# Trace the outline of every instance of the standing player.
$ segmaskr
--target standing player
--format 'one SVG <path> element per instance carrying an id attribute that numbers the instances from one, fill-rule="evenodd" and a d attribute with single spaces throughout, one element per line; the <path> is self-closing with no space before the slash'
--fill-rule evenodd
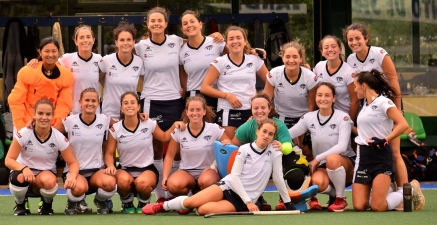
<path id="1" fill-rule="evenodd" d="M 319 42 L 319 49 L 322 55 L 327 60 L 319 62 L 314 68 L 313 71 L 318 78 L 319 82 L 327 82 L 332 83 L 335 87 L 335 103 L 333 107 L 344 112 L 348 113 L 352 120 L 355 121 L 358 113 L 359 100 L 354 92 L 353 75 L 355 74 L 355 70 L 348 64 L 342 61 L 341 49 L 341 40 L 335 36 L 327 35 Z"/>
<path id="2" fill-rule="evenodd" d="M 42 197 L 43 201 L 42 206 L 39 210 L 39 214 L 44 215 L 53 215 L 52 203 L 53 199 L 57 192 L 58 188 L 57 179 L 55 174 L 56 170 L 56 161 L 59 150 L 70 169 L 70 176 L 64 181 L 64 188 L 73 189 L 76 187 L 76 178 L 78 174 L 79 168 L 78 164 L 66 138 L 58 131 L 50 126 L 52 122 L 54 114 L 54 107 L 53 103 L 46 99 L 35 102 L 34 113 L 35 125 L 33 130 L 25 127 L 16 133 L 5 159 L 6 166 L 11 170 L 9 187 L 11 192 L 15 199 L 16 204 L 14 211 L 14 215 L 25 215 L 30 214 L 30 210 L 26 209 L 25 202 L 26 193 L 31 192 Z"/>
<path id="3" fill-rule="evenodd" d="M 99 62 L 100 74 L 100 82 L 104 88 L 104 98 L 102 108 L 102 113 L 107 114 L 113 121 L 118 121 L 120 116 L 120 104 L 119 99 L 121 95 L 127 91 L 136 91 L 138 83 L 139 77 L 145 75 L 143 60 L 139 57 L 132 54 L 134 48 L 135 40 L 136 30 L 133 24 L 126 24 L 122 23 L 113 30 L 115 43 L 118 48 L 118 52 L 106 56 Z"/>
<path id="4" fill-rule="evenodd" d="M 254 55 L 248 55 L 250 50 L 250 46 L 247 40 L 247 34 L 245 30 L 237 26 L 230 26 L 225 33 L 226 46 L 230 52 L 222 57 L 216 58 L 211 64 L 210 68 L 207 73 L 201 87 L 201 93 L 214 98 L 219 98 L 217 108 L 218 112 L 217 117 L 218 124 L 224 127 L 226 134 L 229 138 L 233 138 L 236 128 L 243 124 L 251 116 L 250 103 L 250 98 L 255 95 L 256 91 L 255 83 L 257 74 L 264 82 L 268 71 L 262 59 Z M 211 86 L 217 81 L 218 90 Z"/>
<path id="5" fill-rule="evenodd" d="M 187 195 L 189 191 L 193 194 L 210 186 L 220 180 L 218 173 L 212 166 L 214 159 L 213 145 L 214 141 L 221 141 L 223 145 L 231 143 L 224 131 L 224 129 L 216 124 L 211 123 L 214 117 L 214 113 L 211 107 L 206 105 L 206 100 L 200 95 L 187 98 L 185 111 L 183 115 L 183 120 L 187 125 L 187 129 L 183 131 L 176 130 L 171 134 L 172 136 L 165 158 L 164 163 L 162 185 L 164 190 L 168 190 L 173 196 Z M 170 176 L 170 171 L 173 164 L 174 157 L 177 153 L 181 153 L 181 161 L 179 169 Z M 192 210 L 178 210 L 178 214 L 188 214 Z"/>
<path id="6" fill-rule="evenodd" d="M 102 169 L 104 165 L 102 147 L 104 139 L 110 124 L 110 117 L 96 112 L 99 106 L 99 98 L 98 91 L 92 87 L 82 90 L 79 101 L 82 110 L 81 114 L 72 115 L 68 117 L 63 121 L 63 125 L 56 127 L 60 132 L 68 134 L 69 140 L 74 154 L 79 164 L 79 174 L 77 177 L 76 188 L 67 190 L 68 203 L 65 210 L 65 214 L 74 214 L 88 212 L 92 210 L 86 211 L 79 205 L 87 193 L 92 193 L 96 192 L 94 203 L 97 207 L 97 214 L 107 214 L 111 212 L 104 201 L 111 198 L 115 194 L 116 182 L 114 177 L 104 173 L 104 169 Z M 70 175 L 69 168 L 67 165 L 64 169 L 64 173 L 67 179 Z"/>
<path id="7" fill-rule="evenodd" d="M 135 92 L 126 92 L 121 97 L 121 120 L 111 127 L 104 159 L 106 167 L 105 173 L 111 175 L 115 176 L 117 183 L 117 192 L 119 193 L 122 204 L 122 212 L 130 214 L 135 213 L 141 213 L 141 208 L 150 202 L 151 193 L 158 183 L 158 172 L 156 168 L 153 164 L 153 151 L 152 138 L 156 138 L 161 141 L 168 142 L 170 138 L 170 133 L 177 127 L 184 126 L 183 122 L 177 122 L 165 133 L 157 126 L 157 122 L 150 119 L 143 121 L 140 120 L 139 115 L 140 108 L 138 96 Z M 122 169 L 117 171 L 114 165 L 114 154 L 116 147 L 119 153 L 119 161 Z M 133 203 L 135 193 L 139 201 L 136 209 Z"/>
<path id="8" fill-rule="evenodd" d="M 211 213 L 224 212 L 259 211 L 258 207 L 254 204 L 262 193 L 266 186 L 271 175 L 283 199 L 288 210 L 295 210 L 294 206 L 291 202 L 283 177 L 282 168 L 282 153 L 278 151 L 271 145 L 277 129 L 276 123 L 272 119 L 267 119 L 261 123 L 257 129 L 257 138 L 255 142 L 245 144 L 239 148 L 232 168 L 232 172 L 214 185 L 209 187 L 190 197 L 186 196 L 180 196 L 167 202 L 146 205 L 142 210 L 144 214 L 152 215 L 165 210 L 165 211 L 197 208 L 197 213 L 203 215 Z"/>
<path id="9" fill-rule="evenodd" d="M 354 77 L 355 91 L 359 99 L 364 99 L 363 107 L 360 112 L 357 119 L 358 135 L 355 140 L 358 145 L 357 154 L 357 158 L 354 173 L 352 191 L 353 203 L 355 211 L 364 211 L 370 206 L 371 209 L 378 212 L 392 210 L 403 201 L 403 195 L 400 191 L 389 192 L 390 184 L 393 180 L 395 174 L 393 162 L 393 153 L 391 145 L 387 143 L 400 135 L 408 128 L 408 124 L 391 99 L 396 94 L 396 90 L 390 85 L 380 72 L 376 70 L 372 70 L 372 72 L 360 72 Z M 423 200 L 423 206 L 425 202 L 419 187 L 413 191 L 413 201 L 420 194 Z M 371 202 L 369 205 L 369 195 Z M 394 123 L 398 125 L 393 126 Z M 415 208 L 419 210 L 422 208 Z"/>
<path id="10" fill-rule="evenodd" d="M 321 82 L 316 87 L 316 104 L 320 110 L 309 112 L 303 116 L 296 125 L 289 129 L 290 135 L 294 137 L 301 135 L 308 131 L 311 133 L 312 147 L 314 158 L 310 165 L 312 184 L 318 185 L 320 193 L 327 194 L 331 197 L 328 205 L 328 211 L 337 212 L 341 212 L 348 209 L 348 205 L 345 196 L 345 188 L 346 184 L 351 184 L 353 175 L 354 163 L 356 156 L 351 147 L 350 142 L 351 129 L 353 122 L 347 113 L 333 108 L 334 101 L 336 104 L 336 88 L 331 82 Z M 313 210 L 321 210 L 322 208 L 316 197 L 312 197 L 309 201 L 309 207 Z"/>

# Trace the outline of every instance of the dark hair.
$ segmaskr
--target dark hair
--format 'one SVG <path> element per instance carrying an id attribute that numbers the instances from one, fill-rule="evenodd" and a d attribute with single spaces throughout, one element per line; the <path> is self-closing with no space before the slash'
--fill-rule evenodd
<path id="1" fill-rule="evenodd" d="M 127 95 L 131 95 L 134 96 L 137 102 L 138 105 L 139 103 L 139 98 L 136 92 L 130 91 L 126 91 L 128 92 L 123 93 L 120 98 L 120 105 L 122 105 L 123 100 Z M 121 111 L 120 109 L 120 115 L 119 119 L 122 120 L 126 119 L 125 118 L 125 116 Z M 138 110 L 137 114 L 139 117 L 139 113 L 140 113 Z"/>
<path id="2" fill-rule="evenodd" d="M 247 35 L 247 31 L 244 29 L 240 27 L 236 26 L 231 26 L 227 28 L 224 35 L 225 42 L 227 42 L 227 37 L 229 32 L 232 31 L 240 31 L 243 35 L 244 39 L 246 42 L 245 47 L 244 45 L 244 50 L 243 50 L 245 54 L 249 54 L 251 47 L 248 41 Z"/>
<path id="3" fill-rule="evenodd" d="M 201 22 L 200 13 L 197 11 L 189 10 L 187 10 L 183 12 L 180 18 L 181 24 L 182 22 L 182 18 L 186 15 L 191 15 L 195 17 L 198 21 L 199 22 Z"/>
<path id="4" fill-rule="evenodd" d="M 348 26 L 344 29 L 343 30 L 343 35 L 346 42 L 348 41 L 347 36 L 347 35 L 350 30 L 357 30 L 361 32 L 364 38 L 365 39 L 369 39 L 369 33 L 367 29 L 365 24 L 361 22 L 357 22 Z M 369 41 L 368 40 L 367 45 L 369 45 Z"/>
<path id="5" fill-rule="evenodd" d="M 164 17 L 165 22 L 169 22 L 169 14 L 171 13 L 164 8 L 160 7 L 155 7 L 151 9 L 147 12 L 147 24 L 149 21 L 150 15 L 154 13 L 159 13 L 163 15 Z M 147 35 L 145 35 L 149 38 L 152 38 L 152 33 L 147 28 Z M 164 32 L 166 32 L 167 29 L 166 28 Z"/>
<path id="6" fill-rule="evenodd" d="M 306 64 L 305 53 L 305 47 L 297 41 L 292 41 L 287 43 L 286 43 L 281 46 L 280 49 L 279 56 L 282 58 L 284 56 L 286 48 L 287 49 L 293 47 L 297 49 L 298 53 L 302 59 L 301 65 L 302 65 Z"/>
<path id="7" fill-rule="evenodd" d="M 322 86 L 326 86 L 330 89 L 331 89 L 333 96 L 337 95 L 336 94 L 335 87 L 332 83 L 328 82 L 321 82 L 317 84 L 316 87 L 316 91 Z"/>
<path id="8" fill-rule="evenodd" d="M 275 109 L 274 104 L 270 99 L 270 97 L 266 94 L 262 92 L 257 92 L 251 99 L 251 103 L 256 99 L 258 98 L 262 98 L 266 100 L 268 104 L 269 109 L 270 107 L 270 111 L 268 117 L 268 118 L 272 118 L 277 116 L 277 113 Z M 251 109 L 252 109 L 252 105 L 251 104 Z"/>
<path id="9" fill-rule="evenodd" d="M 97 90 L 93 87 L 90 87 L 85 89 L 81 92 L 80 97 L 81 100 L 84 94 L 85 93 L 89 92 L 93 92 L 97 94 L 97 98 L 99 101 L 99 94 Z"/>
<path id="10" fill-rule="evenodd" d="M 278 128 L 277 124 L 276 123 L 273 119 L 268 118 L 260 122 L 257 128 L 257 130 L 260 130 L 263 126 L 265 124 L 269 124 L 273 125 L 275 129 L 275 134 L 273 135 L 276 135 Z"/>
<path id="11" fill-rule="evenodd" d="M 34 109 L 34 113 L 36 113 L 36 111 L 39 105 L 41 105 L 45 104 L 51 106 L 52 110 L 53 111 L 54 111 L 54 107 L 55 108 L 53 103 L 50 100 L 46 99 L 42 99 L 38 100 L 35 104 Z"/>
<path id="12" fill-rule="evenodd" d="M 366 84 L 377 93 L 385 96 L 392 100 L 393 100 L 393 96 L 397 93 L 395 89 L 391 87 L 387 79 L 384 75 L 384 74 L 380 72 L 377 70 L 373 69 L 371 72 L 367 71 L 363 71 L 353 76 L 357 78 L 357 83 L 361 84 L 365 83 Z"/>
<path id="13" fill-rule="evenodd" d="M 52 43 L 53 44 L 57 47 L 57 48 L 59 52 L 60 47 L 59 43 L 55 38 L 51 37 L 47 37 L 43 39 L 40 42 L 39 48 L 38 48 L 40 52 L 39 53 L 41 54 L 42 49 L 48 44 Z M 42 60 L 41 55 L 40 56 L 39 54 L 38 60 L 40 61 Z"/>
<path id="14" fill-rule="evenodd" d="M 211 123 L 214 121 L 215 114 L 211 106 L 207 106 L 205 98 L 201 95 L 194 95 L 196 96 L 189 97 L 186 101 L 185 106 L 185 110 L 188 110 L 189 103 L 193 101 L 199 101 L 201 102 L 203 107 L 206 111 L 206 113 L 203 117 L 203 121 Z M 189 119 L 185 111 L 182 114 L 183 122 L 188 123 L 189 121 Z"/>
<path id="15" fill-rule="evenodd" d="M 94 34 L 91 27 L 87 25 L 83 24 L 80 25 L 75 28 L 75 29 L 73 37 L 73 40 L 77 40 L 77 36 L 79 31 L 81 30 L 85 30 L 85 29 L 90 31 L 93 38 L 95 38 Z"/>
<path id="16" fill-rule="evenodd" d="M 323 47 L 323 42 L 327 39 L 334 39 L 334 40 L 337 44 L 340 49 L 342 48 L 341 42 L 340 38 L 339 38 L 335 36 L 329 35 L 325 35 L 327 36 L 324 36 L 322 40 L 319 43 L 319 49 L 322 53 Z M 340 52 L 339 57 L 339 59 L 342 60 L 342 56 L 343 56 Z"/>
<path id="17" fill-rule="evenodd" d="M 136 35 L 137 31 L 134 25 L 134 24 L 121 23 L 113 30 L 114 40 L 118 40 L 118 37 L 121 32 L 129 32 L 132 36 L 133 40 L 135 40 Z"/>

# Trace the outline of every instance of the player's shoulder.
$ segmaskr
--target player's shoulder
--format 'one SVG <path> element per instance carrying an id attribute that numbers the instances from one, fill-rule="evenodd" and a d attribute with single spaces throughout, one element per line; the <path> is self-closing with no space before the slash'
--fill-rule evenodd
<path id="1" fill-rule="evenodd" d="M 92 53 L 93 56 L 92 57 L 93 61 L 95 59 L 100 60 L 102 57 L 102 55 L 97 53 Z"/>
<path id="2" fill-rule="evenodd" d="M 323 60 L 325 61 L 321 61 L 317 63 L 314 67 L 314 69 L 318 70 L 320 71 L 326 67 L 327 60 Z"/>
<path id="3" fill-rule="evenodd" d="M 313 120 L 311 119 L 316 118 L 319 111 L 320 110 L 316 110 L 316 111 L 307 112 L 306 114 L 302 115 L 300 119 Z"/>
<path id="4" fill-rule="evenodd" d="M 344 121 L 351 121 L 351 119 L 348 113 L 345 112 L 341 110 L 335 109 L 334 112 L 335 117 L 339 122 Z"/>
<path id="5" fill-rule="evenodd" d="M 370 46 L 369 48 L 370 48 L 369 52 L 370 51 L 376 55 L 383 55 L 388 54 L 382 47 L 374 46 Z"/>
<path id="6" fill-rule="evenodd" d="M 172 34 L 173 35 L 168 35 L 166 36 L 167 40 L 167 42 L 169 42 L 176 41 L 181 43 L 183 42 L 183 38 L 180 37 L 176 35 Z M 167 43 L 170 44 L 172 43 Z M 171 47 L 170 45 L 169 47 Z"/>
<path id="7" fill-rule="evenodd" d="M 311 70 L 305 67 L 301 66 L 300 67 L 302 72 L 302 76 L 313 77 L 315 76 L 314 72 Z"/>
<path id="8" fill-rule="evenodd" d="M 30 129 L 26 127 L 23 128 L 18 131 L 17 130 L 16 136 L 21 139 L 22 138 L 29 138 L 27 137 L 33 133 L 33 129 Z"/>

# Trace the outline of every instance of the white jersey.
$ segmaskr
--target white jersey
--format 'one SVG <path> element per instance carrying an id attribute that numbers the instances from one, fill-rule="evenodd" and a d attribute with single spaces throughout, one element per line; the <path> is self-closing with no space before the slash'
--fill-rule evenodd
<path id="1" fill-rule="evenodd" d="M 273 68 L 267 75 L 267 80 L 274 88 L 274 101 L 277 113 L 282 117 L 299 118 L 307 112 L 308 112 L 308 91 L 315 87 L 318 82 L 317 76 L 310 70 L 301 66 L 299 76 L 297 80 L 292 82 L 286 77 L 285 70 L 285 65 Z"/>
<path id="2" fill-rule="evenodd" d="M 144 64 L 141 58 L 135 55 L 133 55 L 132 61 L 126 65 L 122 64 L 119 59 L 117 53 L 114 53 L 103 57 L 99 63 L 99 67 L 102 72 L 106 73 L 105 77 L 104 88 L 104 97 L 102 109 L 102 113 L 103 113 L 116 120 L 118 120 L 120 115 L 120 98 L 122 94 L 128 91 L 132 91 L 136 93 L 136 89 L 138 84 L 139 77 L 145 74 L 144 68 Z"/>
<path id="3" fill-rule="evenodd" d="M 209 37 L 205 37 L 203 42 L 198 48 L 194 48 L 189 45 L 189 43 L 185 43 L 182 47 L 179 56 L 180 64 L 183 65 L 184 69 L 188 76 L 187 85 L 187 91 L 193 91 L 200 90 L 201 85 L 205 76 L 210 68 L 210 63 L 215 59 L 221 55 L 225 46 L 225 42 L 215 43 L 213 42 L 213 38 L 208 36 Z"/>
<path id="4" fill-rule="evenodd" d="M 16 139 L 21 147 L 21 150 L 17 160 L 18 163 L 25 165 L 32 169 L 41 170 L 49 170 L 55 172 L 56 170 L 56 162 L 59 152 L 60 151 L 64 151 L 69 145 L 68 141 L 63 134 L 56 130 L 57 129 L 52 128 L 48 137 L 43 143 L 37 138 L 35 133 L 33 129 L 29 129 L 25 127 L 15 134 L 14 138 Z"/>
<path id="5" fill-rule="evenodd" d="M 135 51 L 144 61 L 146 72 L 144 79 L 143 89 L 141 95 L 141 99 L 154 100 L 172 100 L 182 98 L 179 92 L 181 88 L 179 76 L 179 53 L 184 40 L 176 35 L 165 35 L 165 41 L 161 44 L 155 43 L 149 38 L 141 41 L 135 45 Z"/>
<path id="6" fill-rule="evenodd" d="M 386 97 L 382 96 L 379 96 L 372 101 L 369 105 L 364 104 L 357 118 L 357 123 L 358 135 L 355 139 L 355 142 L 360 145 L 367 145 L 367 139 L 372 137 L 385 138 L 392 131 L 393 127 L 393 121 L 388 117 L 387 112 L 388 108 L 396 107 L 392 101 Z"/>
<path id="7" fill-rule="evenodd" d="M 244 162 L 243 170 L 240 175 L 240 179 L 245 191 L 250 199 L 254 202 L 259 198 L 263 192 L 272 174 L 273 170 L 273 163 L 276 158 L 282 156 L 281 152 L 276 150 L 270 145 L 265 149 L 261 152 L 257 152 L 252 145 L 255 143 L 248 143 L 239 147 L 236 157 Z M 227 176 L 222 179 L 232 190 L 236 190 L 229 181 L 229 177 Z"/>
<path id="8" fill-rule="evenodd" d="M 117 148 L 119 155 L 119 161 L 123 168 L 128 167 L 132 167 L 143 168 L 153 164 L 154 160 L 154 153 L 152 139 L 153 141 L 153 133 L 156 127 L 156 121 L 149 119 L 145 121 L 139 121 L 137 128 L 133 131 L 127 129 L 124 125 L 124 119 L 114 124 L 109 130 L 112 136 L 117 142 Z"/>
<path id="9" fill-rule="evenodd" d="M 213 145 L 214 141 L 218 141 L 222 136 L 224 129 L 216 124 L 210 123 L 205 122 L 203 127 L 199 134 L 195 136 L 191 134 L 190 128 L 188 123 L 187 128 L 183 132 L 179 129 L 175 129 L 171 135 L 174 140 L 179 143 L 180 147 L 181 160 L 179 168 L 182 169 L 204 169 L 212 164 L 215 158 L 214 157 Z"/>
<path id="10" fill-rule="evenodd" d="M 319 110 L 310 112 L 303 115 L 296 125 L 289 129 L 290 135 L 292 137 L 297 137 L 303 134 L 307 131 L 311 132 L 312 151 L 315 158 L 320 162 L 324 162 L 329 154 L 340 154 L 347 157 L 351 157 L 356 156 L 350 144 L 351 141 L 350 136 L 353 123 L 348 114 L 340 110 L 334 110 L 331 119 L 330 116 L 323 116 L 319 114 Z"/>
<path id="11" fill-rule="evenodd" d="M 79 56 L 77 52 L 73 53 L 65 53 L 62 57 L 58 59 L 59 63 L 63 66 L 70 69 L 73 75 L 74 79 L 72 88 L 73 92 L 73 103 L 72 114 L 77 114 L 81 112 L 81 107 L 79 103 L 81 93 L 84 89 L 92 87 L 96 89 L 100 96 L 99 74 L 99 70 L 98 63 L 103 57 L 99 54 L 94 54 L 93 52 L 91 58 L 87 60 Z M 97 110 L 100 112 L 100 109 Z"/>
<path id="12" fill-rule="evenodd" d="M 357 57 L 356 53 L 353 53 L 348 57 L 347 62 L 357 73 L 364 71 L 369 71 L 369 72 L 373 69 L 375 69 L 382 73 L 384 72 L 382 66 L 382 64 L 384 57 L 389 54 L 382 48 L 373 46 L 370 46 L 369 49 L 368 54 L 365 59 L 364 61 L 360 61 Z"/>
<path id="13" fill-rule="evenodd" d="M 334 104 L 334 108 L 341 110 L 347 113 L 349 112 L 351 102 L 348 87 L 354 80 L 353 75 L 355 74 L 355 70 L 348 64 L 342 61 L 339 68 L 332 74 L 328 73 L 327 61 L 321 61 L 314 67 L 313 71 L 318 78 L 318 82 L 327 82 L 332 83 L 335 87 L 336 96 L 336 100 Z"/>
<path id="14" fill-rule="evenodd" d="M 109 127 L 110 118 L 104 114 L 96 114 L 95 118 L 90 124 L 86 124 L 81 118 L 81 114 L 78 114 L 69 116 L 63 120 L 63 124 L 68 135 L 70 143 L 72 149 L 76 159 L 78 162 L 80 170 L 100 168 L 104 165 L 103 159 L 103 155 L 102 146 L 105 135 Z M 64 167 L 64 172 L 68 172 L 69 170 L 68 166 Z"/>
<path id="15" fill-rule="evenodd" d="M 244 54 L 242 63 L 239 65 L 237 65 L 230 59 L 228 54 L 217 58 L 210 64 L 213 66 L 219 71 L 219 76 L 217 80 L 217 84 L 218 90 L 225 92 L 229 92 L 236 96 L 242 103 L 242 107 L 238 108 L 238 110 L 246 110 L 251 108 L 250 98 L 256 94 L 256 80 L 257 72 L 264 64 L 263 60 L 257 56 Z M 222 109 L 234 109 L 226 99 L 220 98 L 219 97 L 218 102 L 217 110 L 219 111 Z"/>

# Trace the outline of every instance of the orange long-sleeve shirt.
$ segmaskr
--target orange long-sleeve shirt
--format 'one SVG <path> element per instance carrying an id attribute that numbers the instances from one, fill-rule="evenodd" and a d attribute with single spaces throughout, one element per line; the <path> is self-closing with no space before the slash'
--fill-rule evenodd
<path id="1" fill-rule="evenodd" d="M 61 75 L 55 79 L 48 79 L 42 72 L 42 62 L 39 62 L 37 68 L 32 68 L 28 66 L 21 68 L 17 75 L 17 81 L 12 91 L 8 97 L 8 101 L 13 119 L 13 123 L 17 130 L 19 130 L 25 126 L 27 122 L 34 117 L 34 107 L 36 102 L 41 99 L 48 99 L 55 105 L 54 117 L 52 123 L 52 127 L 62 122 L 62 119 L 68 116 L 72 108 L 73 102 L 72 92 L 73 76 L 69 69 L 59 65 L 57 65 Z"/>

